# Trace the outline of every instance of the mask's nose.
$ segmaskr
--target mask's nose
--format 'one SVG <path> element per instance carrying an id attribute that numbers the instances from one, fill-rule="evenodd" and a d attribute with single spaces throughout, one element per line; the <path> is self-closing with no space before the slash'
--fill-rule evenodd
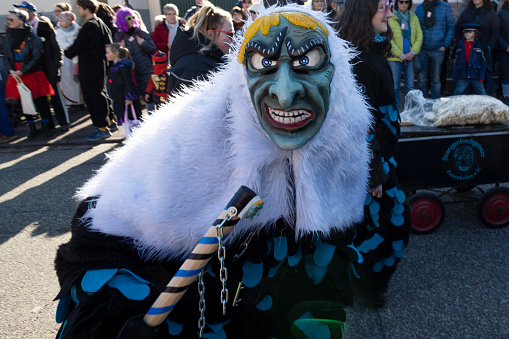
<path id="1" fill-rule="evenodd" d="M 273 98 L 277 99 L 282 108 L 286 110 L 290 110 L 296 98 L 304 99 L 305 95 L 305 90 L 302 84 L 294 78 L 292 80 L 293 71 L 292 71 L 290 62 L 283 61 L 280 65 L 273 83 L 269 88 L 269 95 Z"/>

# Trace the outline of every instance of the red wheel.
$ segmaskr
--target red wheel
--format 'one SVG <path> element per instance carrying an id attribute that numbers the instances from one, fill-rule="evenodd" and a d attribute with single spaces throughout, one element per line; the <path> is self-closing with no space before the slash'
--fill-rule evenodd
<path id="1" fill-rule="evenodd" d="M 488 190 L 482 197 L 479 202 L 478 209 L 478 215 L 481 221 L 489 228 L 500 228 L 509 225 L 509 188 L 505 187 L 495 187 Z"/>
<path id="2" fill-rule="evenodd" d="M 424 234 L 433 232 L 443 223 L 445 216 L 445 206 L 439 197 L 432 193 L 425 192 L 421 192 L 410 197 L 408 201 L 411 207 L 411 222 L 412 232 L 418 234 Z"/>

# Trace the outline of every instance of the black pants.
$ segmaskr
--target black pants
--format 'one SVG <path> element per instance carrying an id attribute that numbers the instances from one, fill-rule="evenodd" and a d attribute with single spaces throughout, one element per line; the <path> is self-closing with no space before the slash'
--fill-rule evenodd
<path id="1" fill-rule="evenodd" d="M 79 76 L 83 97 L 89 113 L 91 117 L 93 126 L 98 127 L 106 127 L 109 125 L 109 121 L 112 111 L 111 105 L 107 93 L 105 83 L 106 85 L 106 77 L 99 77 L 95 76 L 91 77 L 84 75 L 80 72 Z"/>
<path id="2" fill-rule="evenodd" d="M 52 120 L 50 108 L 47 97 L 46 96 L 42 96 L 35 99 L 34 98 L 34 103 L 37 111 L 40 115 L 41 119 L 47 119 Z M 25 118 L 28 120 L 34 120 L 36 119 L 36 115 L 31 115 L 25 114 Z"/>

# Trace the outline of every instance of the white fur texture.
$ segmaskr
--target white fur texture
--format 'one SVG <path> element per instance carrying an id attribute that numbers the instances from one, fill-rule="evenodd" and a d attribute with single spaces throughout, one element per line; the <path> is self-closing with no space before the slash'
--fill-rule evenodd
<path id="1" fill-rule="evenodd" d="M 330 108 L 322 128 L 314 138 L 299 150 L 285 151 L 275 146 L 260 125 L 248 91 L 245 68 L 236 61 L 237 50 L 231 54 L 227 65 L 208 82 L 202 82 L 169 103 L 146 120 L 125 146 L 114 152 L 106 165 L 76 193 L 78 199 L 98 195 L 97 206 L 86 215 L 92 219 L 88 226 L 94 231 L 133 238 L 143 256 L 172 259 L 188 255 L 240 186 L 244 185 L 254 190 L 266 202 L 260 214 L 252 220 L 241 220 L 227 240 L 233 239 L 256 227 L 271 227 L 277 219 L 284 217 L 295 227 L 297 236 L 315 231 L 326 234 L 332 230 L 345 229 L 362 219 L 368 169 L 369 155 L 365 138 L 370 124 L 370 113 L 354 80 L 349 62 L 353 54 L 344 41 L 337 38 L 320 13 L 289 5 L 281 8 L 270 8 L 259 15 L 275 11 L 296 10 L 312 15 L 327 26 L 334 70 L 331 88 Z M 293 168 L 295 192 L 288 181 Z"/>

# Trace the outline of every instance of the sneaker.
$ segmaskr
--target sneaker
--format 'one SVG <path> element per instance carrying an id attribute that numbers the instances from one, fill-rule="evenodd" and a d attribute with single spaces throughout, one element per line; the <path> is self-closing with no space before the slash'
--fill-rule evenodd
<path id="1" fill-rule="evenodd" d="M 10 136 L 0 135 L 0 143 L 6 142 L 15 138 L 16 136 L 15 134 Z"/>
<path id="2" fill-rule="evenodd" d="M 118 125 L 116 121 L 113 121 L 108 127 L 110 131 L 111 132 L 118 131 Z"/>
<path id="3" fill-rule="evenodd" d="M 95 133 L 87 137 L 86 140 L 92 142 L 98 141 L 107 138 L 109 138 L 111 135 L 110 131 L 107 128 L 107 131 L 101 131 L 99 128 L 95 127 Z"/>

